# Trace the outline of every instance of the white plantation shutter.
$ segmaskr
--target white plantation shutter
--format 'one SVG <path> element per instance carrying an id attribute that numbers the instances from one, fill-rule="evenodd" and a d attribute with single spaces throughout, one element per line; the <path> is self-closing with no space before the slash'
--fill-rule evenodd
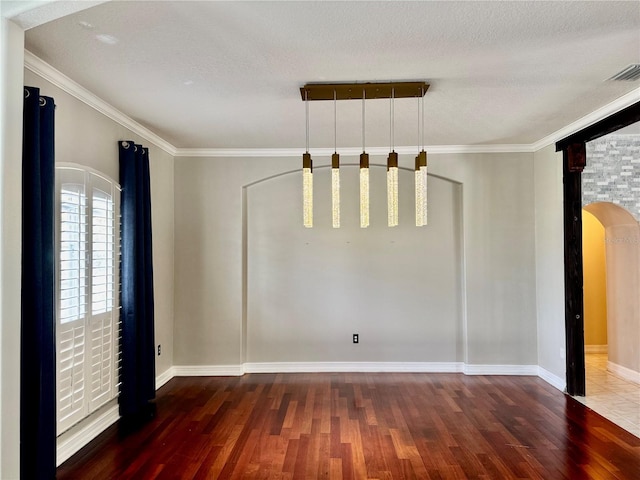
<path id="1" fill-rule="evenodd" d="M 62 325 L 58 334 L 58 364 L 59 368 L 58 375 L 58 434 L 79 421 L 86 415 L 85 400 L 84 371 L 85 365 L 85 325 L 81 322 L 72 322 L 78 325 L 74 328 L 70 321 Z"/>
<path id="2" fill-rule="evenodd" d="M 58 270 L 58 301 L 56 333 L 57 343 L 57 377 L 58 433 L 62 432 L 83 418 L 86 414 L 85 388 L 86 318 L 88 288 L 87 281 L 87 209 L 84 171 L 70 170 L 56 182 L 58 187 L 57 194 L 58 206 L 57 210 Z"/>
<path id="3" fill-rule="evenodd" d="M 94 175 L 92 179 L 92 223 L 91 307 L 92 313 L 90 324 L 91 338 L 91 380 L 90 411 L 94 411 L 116 395 L 116 385 L 117 371 L 116 356 L 118 336 L 115 331 L 119 317 L 119 312 L 116 295 L 118 282 L 119 254 L 119 224 L 116 220 L 115 211 L 119 201 L 119 197 L 111 182 Z"/>
<path id="4" fill-rule="evenodd" d="M 92 314 L 96 315 L 113 310 L 115 265 L 114 261 L 115 253 L 113 248 L 114 244 L 114 205 L 111 191 L 108 193 L 94 186 L 93 190 L 92 211 Z"/>
<path id="5" fill-rule="evenodd" d="M 91 412 L 113 398 L 112 394 L 114 387 L 113 377 L 115 368 L 114 361 L 113 323 L 110 315 L 105 317 L 104 315 L 91 319 L 91 383 L 90 406 Z"/>
<path id="6" fill-rule="evenodd" d="M 59 235 L 60 243 L 60 261 L 59 265 L 60 275 L 60 322 L 65 323 L 77 320 L 84 317 L 86 309 L 86 202 L 84 182 L 84 178 L 80 178 L 82 183 L 63 183 L 60 194 L 60 231 Z M 73 176 L 79 176 L 74 172 Z"/>
<path id="7" fill-rule="evenodd" d="M 56 329 L 58 376 L 58 435 L 118 395 L 117 382 L 119 372 L 119 335 L 120 331 L 119 284 L 119 186 L 114 182 L 99 174 L 74 166 L 61 166 L 56 169 L 57 196 L 58 282 L 58 312 Z"/>

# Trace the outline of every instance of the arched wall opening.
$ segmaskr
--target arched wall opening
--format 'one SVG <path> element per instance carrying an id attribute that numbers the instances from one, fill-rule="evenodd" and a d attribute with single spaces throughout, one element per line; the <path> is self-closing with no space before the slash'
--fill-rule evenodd
<path id="1" fill-rule="evenodd" d="M 374 362 L 431 363 L 453 368 L 465 359 L 464 330 L 462 319 L 463 285 L 462 184 L 434 175 L 429 175 L 429 199 L 439 206 L 429 213 L 429 228 L 415 227 L 413 170 L 400 167 L 399 226 L 392 228 L 386 227 L 386 165 L 371 164 L 371 226 L 365 230 L 359 227 L 359 194 L 357 188 L 344 188 L 341 192 L 341 228 L 331 228 L 331 179 L 327 167 L 314 168 L 314 228 L 291 230 L 291 222 L 302 222 L 301 202 L 290 202 L 299 190 L 302 178 L 299 170 L 268 177 L 244 187 L 243 280 L 243 361 L 252 368 L 286 369 L 287 364 L 321 364 L 326 369 L 330 363 Z M 346 186 L 358 184 L 359 168 L 357 164 L 341 165 L 341 183 Z M 360 344 L 352 345 L 352 334 L 360 334 Z"/>
<path id="2" fill-rule="evenodd" d="M 596 217 L 587 210 L 583 208 L 583 263 L 584 269 L 583 273 L 584 283 L 584 326 L 585 354 L 607 354 L 607 304 L 606 271 L 605 228 Z"/>
<path id="3" fill-rule="evenodd" d="M 604 237 L 606 288 L 606 301 L 608 369 L 617 375 L 636 383 L 640 383 L 640 226 L 631 213 L 619 206 L 609 202 L 598 202 L 583 207 L 587 214 L 593 215 L 604 228 Z M 585 261 L 585 344 L 587 344 L 587 333 L 588 323 L 587 314 L 588 296 L 587 263 Z"/>

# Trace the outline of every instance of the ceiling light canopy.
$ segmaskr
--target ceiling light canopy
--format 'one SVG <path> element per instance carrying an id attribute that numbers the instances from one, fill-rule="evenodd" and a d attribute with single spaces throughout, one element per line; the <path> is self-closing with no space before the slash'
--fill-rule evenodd
<path id="1" fill-rule="evenodd" d="M 369 99 L 381 99 L 400 98 L 423 97 L 429 87 L 428 83 L 421 81 L 416 82 L 346 83 L 310 83 L 300 88 L 302 100 L 314 101 L 329 100 L 338 100 Z"/>

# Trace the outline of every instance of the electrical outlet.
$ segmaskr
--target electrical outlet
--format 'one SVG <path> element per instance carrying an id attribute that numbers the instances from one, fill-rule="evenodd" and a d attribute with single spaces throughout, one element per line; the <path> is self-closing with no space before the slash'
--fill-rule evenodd
<path id="1" fill-rule="evenodd" d="M 353 343 L 355 344 L 359 343 L 359 334 L 353 334 Z"/>
<path id="2" fill-rule="evenodd" d="M 158 344 L 158 349 L 157 347 L 158 353 L 157 353 L 159 357 L 161 354 L 161 344 Z"/>

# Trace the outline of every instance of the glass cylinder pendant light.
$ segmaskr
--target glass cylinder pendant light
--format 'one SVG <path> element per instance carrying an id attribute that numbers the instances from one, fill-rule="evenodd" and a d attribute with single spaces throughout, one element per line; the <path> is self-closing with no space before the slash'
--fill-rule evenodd
<path id="1" fill-rule="evenodd" d="M 304 227 L 309 228 L 313 227 L 313 185 L 312 160 L 309 151 L 309 108 L 307 95 L 305 91 L 306 129 L 306 151 L 303 155 L 303 221 Z"/>
<path id="2" fill-rule="evenodd" d="M 422 193 L 423 192 L 422 185 L 422 175 L 420 171 L 419 159 L 419 155 L 415 157 L 415 167 L 414 171 L 415 189 L 415 222 L 416 226 L 422 226 L 424 216 L 423 212 Z"/>
<path id="3" fill-rule="evenodd" d="M 333 228 L 340 228 L 340 186 L 339 155 L 337 152 L 337 120 L 336 97 L 336 93 L 334 89 L 334 153 L 332 156 L 332 190 L 331 188 L 332 196 L 332 224 Z"/>
<path id="4" fill-rule="evenodd" d="M 419 106 L 418 110 L 419 116 L 418 121 L 419 129 L 420 143 L 422 148 L 415 160 L 415 197 L 416 219 L 416 226 L 423 226 L 427 225 L 427 154 L 424 148 L 424 98 L 422 95 L 419 100 Z"/>
<path id="5" fill-rule="evenodd" d="M 335 153 L 332 156 L 332 224 L 333 228 L 340 228 L 340 183 L 339 160 L 339 154 Z"/>
<path id="6" fill-rule="evenodd" d="M 364 152 L 360 156 L 360 224 L 361 228 L 365 228 L 369 226 L 369 155 Z"/>
<path id="7" fill-rule="evenodd" d="M 416 226 L 422 226 L 427 225 L 427 156 L 426 151 L 422 150 L 415 159 L 415 188 L 416 210 Z"/>
<path id="8" fill-rule="evenodd" d="M 424 226 L 428 224 L 428 201 L 427 188 L 428 184 L 427 177 L 427 152 L 423 149 L 420 153 L 420 170 L 422 177 L 422 199 L 423 221 L 422 225 Z"/>
<path id="9" fill-rule="evenodd" d="M 363 152 L 360 156 L 360 227 L 365 228 L 369 226 L 369 156 L 365 151 L 365 107 L 366 93 L 363 89 L 362 114 L 362 130 Z"/>
<path id="10" fill-rule="evenodd" d="M 308 152 L 303 155 L 303 219 L 304 227 L 309 228 L 313 227 L 313 185 L 312 162 L 311 156 Z"/>
<path id="11" fill-rule="evenodd" d="M 392 88 L 392 92 L 390 104 L 390 137 L 391 151 L 389 154 L 387 161 L 387 196 L 388 218 L 388 227 L 398 226 L 398 155 L 394 150 L 394 91 Z"/>
<path id="12" fill-rule="evenodd" d="M 387 160 L 387 192 L 388 214 L 388 227 L 398 226 L 398 153 L 391 151 Z"/>

